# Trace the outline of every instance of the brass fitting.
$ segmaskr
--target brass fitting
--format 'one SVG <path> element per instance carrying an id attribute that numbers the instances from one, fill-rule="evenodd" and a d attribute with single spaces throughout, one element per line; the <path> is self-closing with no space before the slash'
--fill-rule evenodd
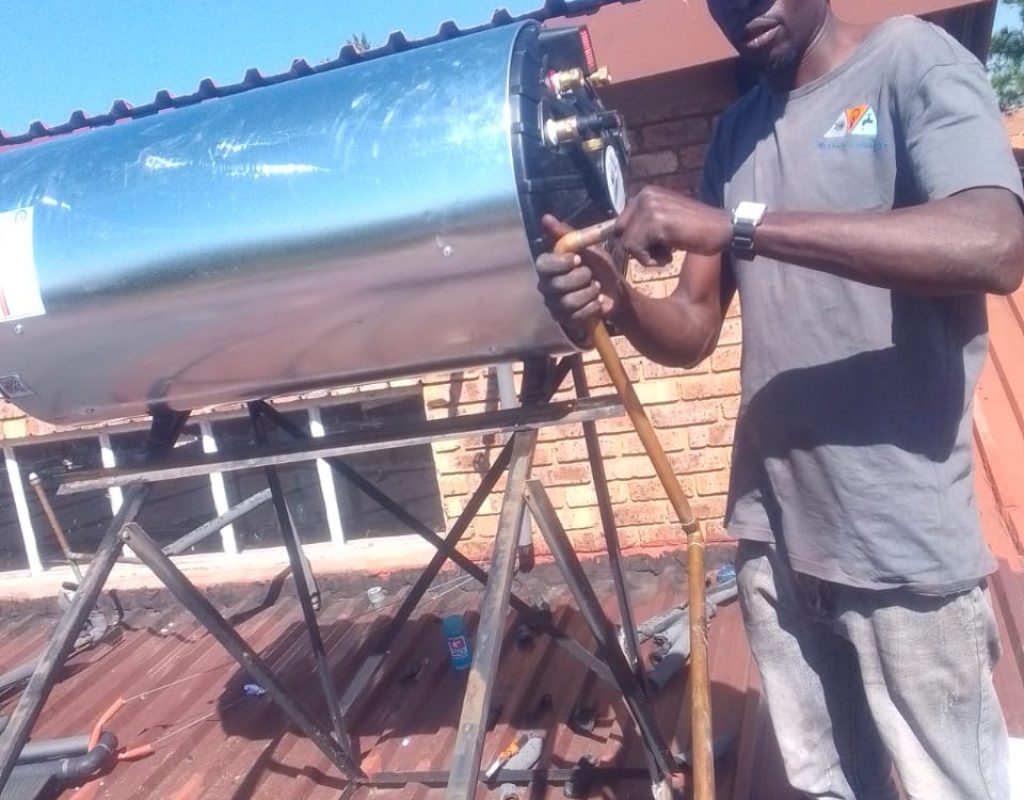
<path id="1" fill-rule="evenodd" d="M 588 76 L 581 68 L 575 68 L 553 72 L 548 77 L 548 86 L 559 96 L 563 94 L 579 90 L 585 83 L 595 88 L 608 85 L 613 81 L 607 67 L 600 67 Z"/>
<path id="2" fill-rule="evenodd" d="M 569 69 L 550 73 L 548 80 L 549 86 L 556 94 L 560 96 L 565 93 L 576 91 L 584 85 L 586 78 L 582 69 L 578 68 Z"/>
<path id="3" fill-rule="evenodd" d="M 574 140 L 579 139 L 578 117 L 573 116 L 557 120 L 551 118 L 545 123 L 544 128 L 545 138 L 550 145 L 557 146 L 563 143 Z"/>
<path id="4" fill-rule="evenodd" d="M 607 67 L 602 66 L 593 72 L 587 79 L 591 86 L 596 87 L 606 86 L 612 83 L 612 78 Z"/>

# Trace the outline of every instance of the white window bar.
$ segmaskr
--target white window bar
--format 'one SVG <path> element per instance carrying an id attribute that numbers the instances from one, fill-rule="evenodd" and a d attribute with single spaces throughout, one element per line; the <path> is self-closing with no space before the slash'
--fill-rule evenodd
<path id="1" fill-rule="evenodd" d="M 209 476 L 215 510 L 218 516 L 225 514 L 230 508 L 222 472 L 212 472 Z M 218 452 L 216 440 L 210 422 L 200 422 L 200 428 L 202 440 L 202 448 L 204 453 L 210 454 Z M 233 524 L 230 524 L 221 529 L 220 533 L 224 552 L 233 556 L 238 554 L 237 541 Z"/>
<path id="2" fill-rule="evenodd" d="M 103 467 L 107 469 L 116 467 L 116 462 L 109 435 L 102 433 L 98 435 L 101 452 L 101 462 Z M 123 503 L 123 493 L 121 487 L 111 487 L 108 491 L 108 495 L 113 516 L 117 514 Z"/>
<path id="3" fill-rule="evenodd" d="M 3 447 L 6 467 L 23 540 L 30 571 L 34 575 L 42 574 L 44 570 L 40 557 L 23 484 L 13 447 Z"/>
<path id="4" fill-rule="evenodd" d="M 344 544 L 345 537 L 338 506 L 338 496 L 336 490 L 334 471 L 324 459 L 317 459 L 316 464 L 325 507 L 330 537 L 333 544 Z M 322 438 L 325 434 L 320 408 L 310 407 L 308 413 L 311 436 L 315 438 Z"/>

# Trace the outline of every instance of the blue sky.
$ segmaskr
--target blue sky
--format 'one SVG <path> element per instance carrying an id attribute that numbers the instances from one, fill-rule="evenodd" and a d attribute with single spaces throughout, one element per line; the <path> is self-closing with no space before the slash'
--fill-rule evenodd
<path id="1" fill-rule="evenodd" d="M 467 27 L 488 20 L 496 6 L 506 7 L 514 14 L 538 8 L 543 0 L 266 0 L 4 0 L 0 5 L 0 126 L 9 133 L 22 132 L 35 118 L 56 125 L 79 107 L 90 113 L 104 113 L 118 97 L 137 105 L 148 102 L 160 87 L 177 94 L 193 92 L 201 78 L 210 77 L 220 83 L 238 82 L 249 66 L 271 73 L 287 70 L 294 58 L 302 57 L 313 63 L 335 56 L 348 37 L 365 31 L 372 44 L 380 44 L 393 29 L 403 29 L 410 38 L 432 34 L 446 18 Z"/>
<path id="2" fill-rule="evenodd" d="M 997 10 L 997 14 L 995 24 L 995 28 L 1010 27 L 1017 28 L 1021 27 L 1021 23 L 1019 11 L 1017 8 L 1007 6 L 1001 2 Z"/>
<path id="3" fill-rule="evenodd" d="M 118 97 L 138 105 L 149 101 L 160 87 L 177 94 L 192 92 L 203 77 L 223 83 L 238 82 L 247 68 L 255 66 L 268 73 L 286 70 L 294 57 L 302 57 L 313 63 L 333 57 L 351 34 L 365 32 L 373 43 L 380 44 L 391 30 L 402 28 L 410 38 L 432 34 L 443 19 L 452 18 L 465 27 L 486 20 L 498 4 L 517 14 L 542 5 L 539 0 L 271 0 L 49 0 L 3 0 L 0 13 L 0 128 L 12 133 L 21 132 L 36 118 L 55 125 L 79 107 L 90 113 L 104 113 Z M 996 25 L 1020 23 L 1013 11 L 1001 7 Z"/>

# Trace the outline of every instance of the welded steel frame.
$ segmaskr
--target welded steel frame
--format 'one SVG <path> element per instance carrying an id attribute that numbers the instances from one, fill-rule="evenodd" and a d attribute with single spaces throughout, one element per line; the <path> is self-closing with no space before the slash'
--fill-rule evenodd
<path id="1" fill-rule="evenodd" d="M 135 483 L 128 491 L 121 509 L 111 522 L 83 579 L 47 644 L 6 728 L 0 735 L 0 790 L 5 785 L 87 616 L 95 604 L 125 543 L 130 544 L 140 560 L 253 677 L 258 680 L 270 699 L 297 725 L 347 778 L 362 777 L 342 715 L 315 614 L 316 584 L 290 521 L 281 484 L 273 467 L 266 467 L 266 475 L 285 544 L 334 731 L 330 734 L 320 725 L 289 688 L 282 683 L 200 591 L 135 522 L 151 490 L 152 482 Z M 157 410 L 153 414 L 145 461 L 155 463 L 172 450 L 190 414 Z M 260 419 L 252 413 L 254 432 L 258 441 L 263 435 Z"/>
<path id="2" fill-rule="evenodd" d="M 161 465 L 188 419 L 188 413 L 154 412 L 146 466 L 135 470 L 138 482 L 130 484 L 124 505 L 111 524 L 68 611 L 64 614 L 0 742 L 0 787 L 5 781 L 56 679 L 75 634 L 98 597 L 124 543 L 130 541 L 135 554 L 195 617 L 266 688 L 268 695 L 347 777 L 359 784 L 376 785 L 373 776 L 362 775 L 345 726 L 345 715 L 379 670 L 401 630 L 446 562 L 451 561 L 486 586 L 477 638 L 451 771 L 447 774 L 448 798 L 472 798 L 478 783 L 489 696 L 498 665 L 504 622 L 509 606 L 602 679 L 620 691 L 640 731 L 648 758 L 647 775 L 655 785 L 680 768 L 657 728 L 647 693 L 616 531 L 594 418 L 583 415 L 582 423 L 622 624 L 623 641 L 601 608 L 556 516 L 533 513 L 568 585 L 600 647 L 596 655 L 555 626 L 546 614 L 511 592 L 519 533 L 528 498 L 545 497 L 537 482 L 528 483 L 539 428 L 562 421 L 540 419 L 534 412 L 548 404 L 571 370 L 578 398 L 585 403 L 590 397 L 581 355 L 564 358 L 552 370 L 546 358 L 525 364 L 522 419 L 446 536 L 442 537 L 336 456 L 324 458 L 340 475 L 438 550 L 351 680 L 343 697 L 337 698 L 315 616 L 316 585 L 290 519 L 274 462 L 263 459 L 270 493 L 286 547 L 331 718 L 333 734 L 322 727 L 168 557 L 170 548 L 160 549 L 135 521 L 154 480 L 178 476 Z M 457 549 L 462 537 L 505 471 L 509 471 L 490 572 L 483 570 Z M 265 443 L 264 423 L 272 423 L 298 441 L 310 437 L 264 400 L 248 405 L 257 443 Z M 387 773 L 387 781 L 417 782 L 421 773 Z M 322 457 L 311 447 L 308 458 Z"/>
<path id="3" fill-rule="evenodd" d="M 120 539 L 135 551 L 139 558 L 175 597 L 259 685 L 282 711 L 345 776 L 354 779 L 363 777 L 343 719 L 338 711 L 338 702 L 316 622 L 306 618 L 307 631 L 314 642 L 313 648 L 333 727 L 333 735 L 324 728 L 293 692 L 275 674 L 192 582 L 179 569 L 138 523 L 130 522 L 121 530 Z M 303 590 L 303 571 L 292 568 L 300 600 L 304 597 L 303 610 L 312 612 L 308 597 Z"/>

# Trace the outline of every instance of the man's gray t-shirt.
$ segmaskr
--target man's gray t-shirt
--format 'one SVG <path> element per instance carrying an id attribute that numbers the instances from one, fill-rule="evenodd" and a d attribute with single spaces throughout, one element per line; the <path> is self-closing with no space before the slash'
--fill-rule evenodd
<path id="1" fill-rule="evenodd" d="M 777 542 L 796 570 L 845 585 L 944 592 L 973 585 L 996 566 L 981 535 L 972 482 L 972 395 L 986 355 L 987 331 L 984 296 L 924 297 L 869 286 L 758 256 L 751 262 L 732 260 L 743 311 L 742 401 L 734 451 L 727 528 L 737 538 Z M 879 26 L 842 65 L 825 76 L 784 96 L 758 85 L 722 115 L 706 161 L 703 191 L 706 200 L 729 210 L 744 200 L 764 202 L 770 211 L 879 212 L 943 198 L 975 187 L 1002 187 L 1022 196 L 1021 181 L 985 71 L 974 57 L 940 29 L 914 18 L 900 17 Z"/>

